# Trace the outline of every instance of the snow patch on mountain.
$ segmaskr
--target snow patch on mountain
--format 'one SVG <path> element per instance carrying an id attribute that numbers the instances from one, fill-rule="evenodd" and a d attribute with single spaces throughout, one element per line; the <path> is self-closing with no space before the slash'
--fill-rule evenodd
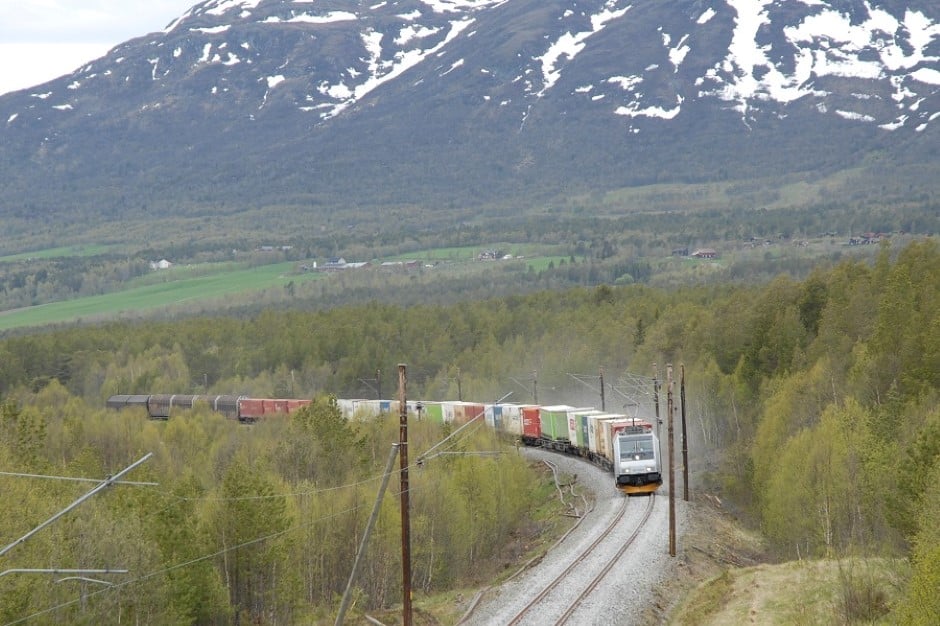
<path id="1" fill-rule="evenodd" d="M 327 120 L 338 115 L 384 83 L 389 82 L 443 48 L 474 22 L 472 18 L 450 22 L 450 29 L 444 40 L 427 50 L 417 49 L 396 52 L 392 60 L 383 60 L 382 47 L 383 34 L 376 31 L 369 31 L 362 36 L 363 45 L 368 55 L 368 75 L 364 81 L 351 88 L 343 84 L 335 85 L 321 83 L 317 90 L 322 94 L 331 95 L 342 94 L 346 96 L 329 110 L 320 114 L 321 120 Z"/>
<path id="2" fill-rule="evenodd" d="M 326 24 L 345 21 L 353 21 L 359 19 L 355 14 L 347 11 L 332 11 L 324 15 L 318 15 L 305 13 L 294 15 L 290 18 L 284 19 L 277 16 L 270 16 L 264 19 L 264 23 L 296 23 L 319 24 Z"/>
<path id="3" fill-rule="evenodd" d="M 217 0 L 214 2 L 209 2 L 204 5 L 204 14 L 221 16 L 235 9 L 242 9 L 241 15 L 245 15 L 248 10 L 256 8 L 263 0 Z"/>
<path id="4" fill-rule="evenodd" d="M 853 22 L 849 16 L 820 1 L 803 3 L 818 9 L 795 26 L 785 26 L 782 30 L 790 48 L 776 49 L 760 41 L 760 31 L 772 25 L 768 10 L 776 3 L 772 0 L 725 0 L 735 13 L 733 35 L 727 56 L 706 73 L 704 79 L 714 87 L 702 91 L 702 96 L 714 96 L 733 105 L 747 123 L 751 111 L 759 109 L 762 102 L 787 104 L 807 96 L 826 97 L 828 92 L 815 86 L 819 80 L 828 77 L 883 81 L 891 73 L 910 69 L 926 63 L 937 63 L 938 57 L 926 54 L 928 48 L 940 34 L 940 27 L 919 12 L 908 10 L 900 20 L 885 10 L 863 3 L 868 15 L 863 22 Z M 936 69 L 920 68 L 911 74 L 913 78 L 931 85 Z M 915 97 L 916 93 L 906 88 L 904 79 L 895 83 L 899 101 Z M 871 115 L 862 115 L 855 119 L 868 122 Z"/>
<path id="5" fill-rule="evenodd" d="M 560 77 L 561 73 L 560 65 L 563 58 L 570 62 L 579 53 L 585 48 L 587 39 L 601 31 L 610 22 L 621 17 L 628 11 L 630 7 L 615 9 L 617 4 L 616 0 L 609 0 L 602 11 L 590 16 L 591 30 L 576 33 L 566 32 L 554 42 L 542 56 L 535 57 L 534 61 L 540 62 L 543 81 L 543 86 L 535 95 L 540 98 L 555 84 Z"/>
<path id="6" fill-rule="evenodd" d="M 420 0 L 421 3 L 429 7 L 433 11 L 437 13 L 458 12 L 465 12 L 469 10 L 478 10 L 503 5 L 510 0 Z"/>
<path id="7" fill-rule="evenodd" d="M 459 59 L 435 60 L 414 86 L 434 76 L 451 81 L 482 73 L 493 79 L 475 94 L 478 101 L 506 107 L 512 104 L 524 120 L 547 98 L 576 98 L 627 121 L 631 133 L 645 128 L 639 120 L 675 120 L 691 102 L 716 101 L 750 127 L 766 115 L 784 119 L 792 106 L 800 106 L 883 129 L 916 128 L 935 120 L 940 104 L 940 25 L 924 12 L 909 8 L 892 11 L 872 0 L 850 3 L 821 0 L 718 0 L 703 9 L 699 3 L 688 3 L 682 23 L 673 19 L 649 31 L 649 36 L 624 44 L 622 53 L 602 73 L 577 65 L 579 86 L 556 95 L 553 90 L 582 54 L 609 28 L 629 24 L 639 5 L 628 0 L 582 0 L 560 3 L 544 32 L 518 37 L 517 47 L 498 60 L 467 42 L 487 25 L 488 11 L 498 12 L 522 0 L 414 0 L 410 2 L 324 3 L 319 0 L 209 0 L 199 3 L 147 42 L 118 45 L 107 57 L 81 68 L 62 83 L 51 83 L 55 98 L 45 103 L 81 112 L 84 95 L 107 81 L 115 85 L 119 71 L 125 84 L 136 87 L 144 77 L 155 83 L 211 76 L 212 85 L 199 84 L 202 93 L 234 93 L 253 110 L 267 102 L 275 86 L 281 100 L 303 111 L 316 111 L 320 123 L 336 117 L 411 69 L 460 45 Z M 284 58 L 271 57 L 271 45 L 258 46 L 258 27 L 275 31 L 273 42 L 288 41 Z M 42 107 L 32 104 L 32 115 L 40 117 Z M 134 61 L 119 68 L 127 55 Z M 269 79 L 284 76 L 274 86 Z M 718 55 L 712 45 L 720 40 Z"/>

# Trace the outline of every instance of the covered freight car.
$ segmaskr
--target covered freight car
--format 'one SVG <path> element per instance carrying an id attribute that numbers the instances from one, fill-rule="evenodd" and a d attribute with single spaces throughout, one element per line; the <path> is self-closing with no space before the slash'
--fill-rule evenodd
<path id="1" fill-rule="evenodd" d="M 244 422 L 254 422 L 266 417 L 289 414 L 309 405 L 311 401 L 304 399 L 280 399 L 240 398 L 238 405 L 238 420 Z"/>
<path id="2" fill-rule="evenodd" d="M 240 397 L 232 395 L 197 395 L 175 394 L 153 394 L 148 397 L 148 413 L 151 419 L 168 419 L 173 412 L 185 409 L 190 410 L 201 404 L 232 419 L 239 419 L 239 405 Z"/>
<path id="3" fill-rule="evenodd" d="M 107 408 L 116 409 L 120 409 L 138 406 L 146 409 L 150 395 L 119 394 L 110 396 L 106 403 Z"/>
<path id="4" fill-rule="evenodd" d="M 110 396 L 106 403 L 107 408 L 120 409 L 137 406 L 145 408 L 150 419 L 167 420 L 173 412 L 184 409 L 191 409 L 198 405 L 203 404 L 212 410 L 221 413 L 231 419 L 238 419 L 239 403 L 240 397 L 232 395 L 197 395 L 175 394 L 150 394 L 146 395 L 121 394 Z"/>

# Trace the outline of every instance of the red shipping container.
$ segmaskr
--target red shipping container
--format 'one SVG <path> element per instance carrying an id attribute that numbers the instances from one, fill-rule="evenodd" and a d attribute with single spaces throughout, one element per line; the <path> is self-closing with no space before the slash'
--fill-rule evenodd
<path id="1" fill-rule="evenodd" d="M 541 437 L 540 406 L 524 406 L 522 408 L 523 440 L 538 441 Z"/>

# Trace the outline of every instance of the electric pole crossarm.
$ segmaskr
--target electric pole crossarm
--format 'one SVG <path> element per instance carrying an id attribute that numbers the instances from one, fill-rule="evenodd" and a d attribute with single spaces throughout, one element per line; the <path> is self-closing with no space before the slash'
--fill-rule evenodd
<path id="1" fill-rule="evenodd" d="M 569 376 L 588 387 L 593 389 L 593 386 L 587 380 L 595 381 L 599 381 L 599 387 L 601 403 L 601 410 L 606 412 L 605 389 L 603 371 L 601 371 L 599 375 L 585 375 L 568 373 Z"/>
<path id="2" fill-rule="evenodd" d="M 99 492 L 115 483 L 120 478 L 150 458 L 153 453 L 149 453 L 142 458 L 116 474 L 107 478 L 87 493 L 77 499 L 64 509 L 57 513 L 47 520 L 39 525 L 22 537 L 0 550 L 1 557 L 14 547 L 24 542 L 42 529 L 46 527 L 79 505 Z"/>

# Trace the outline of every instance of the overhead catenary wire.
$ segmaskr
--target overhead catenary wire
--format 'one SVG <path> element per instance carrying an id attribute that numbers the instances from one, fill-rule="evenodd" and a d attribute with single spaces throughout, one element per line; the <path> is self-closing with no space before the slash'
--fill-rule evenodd
<path id="1" fill-rule="evenodd" d="M 395 458 L 399 452 L 400 444 L 393 444 L 386 464 L 384 476 L 371 514 L 361 541 L 336 619 L 336 626 L 342 626 L 349 603 L 352 589 L 373 528 L 379 513 L 381 502 L 387 487 Z"/>
<path id="2" fill-rule="evenodd" d="M 362 509 L 366 505 L 359 505 L 334 512 L 282 530 L 262 536 L 183 562 L 175 564 L 144 574 L 133 579 L 111 584 L 101 589 L 85 594 L 86 599 L 104 593 L 143 582 L 162 575 L 259 543 L 273 539 L 291 532 L 299 531 L 318 523 Z M 189 498 L 161 491 L 160 493 L 182 500 L 216 500 L 231 501 L 276 498 L 317 494 L 361 485 L 385 478 L 391 473 L 384 473 L 358 482 L 319 490 L 259 496 L 246 496 L 227 498 L 213 498 L 209 497 Z M 485 416 L 485 411 L 477 414 L 469 421 L 430 448 L 414 463 L 407 464 L 410 469 L 422 466 L 429 452 L 437 449 L 462 432 L 470 433 L 482 426 L 479 418 Z M 2 626 L 13 626 L 68 607 L 78 603 L 82 599 L 74 599 L 36 612 L 5 624 Z M 412 493 L 426 490 L 427 486 L 417 487 L 410 483 L 407 492 Z M 118 483 L 117 478 L 127 472 L 130 468 L 108 479 L 112 483 Z M 514 392 L 508 392 L 493 404 L 500 404 Z M 444 449 L 439 454 L 458 454 Z M 450 446 L 456 445 L 459 441 L 450 441 Z"/>
<path id="3" fill-rule="evenodd" d="M 182 501 L 232 502 L 237 501 L 263 500 L 294 497 L 302 497 L 322 494 L 365 485 L 383 479 L 383 474 L 378 474 L 355 482 L 334 486 L 301 491 L 270 494 L 262 494 L 256 495 L 223 497 L 219 496 L 200 496 L 196 497 L 182 496 L 164 491 L 157 491 L 162 495 Z"/>
<path id="4" fill-rule="evenodd" d="M 48 526 L 99 492 L 115 483 L 117 479 L 131 471 L 151 457 L 154 453 L 147 453 L 145 456 L 119 472 L 113 476 L 109 476 L 94 488 L 48 519 L 37 526 L 25 535 L 0 550 L 0 556 L 4 555 L 14 547 L 24 542 L 44 528 Z"/>
<path id="5" fill-rule="evenodd" d="M 479 425 L 478 419 L 485 415 L 485 410 L 480 412 L 458 428 L 449 435 L 417 457 L 416 464 L 420 466 L 427 460 L 431 458 L 431 452 L 442 445 L 450 439 L 462 432 L 468 427 L 475 423 Z M 514 393 L 510 391 L 492 404 L 498 405 Z"/>
<path id="6" fill-rule="evenodd" d="M 366 505 L 358 505 L 320 517 L 303 524 L 294 526 L 262 536 L 198 557 L 153 571 L 130 580 L 115 583 L 111 586 L 87 594 L 86 598 L 128 586 L 145 582 L 153 578 L 220 556 L 229 552 L 234 551 L 281 536 L 290 532 L 301 530 L 314 524 L 344 515 L 362 508 Z M 75 599 L 42 610 L 5 624 L 2 626 L 13 626 L 76 604 L 81 599 Z"/>
<path id="7" fill-rule="evenodd" d="M 351 513 L 363 508 L 367 505 L 363 504 L 330 513 L 308 521 L 302 524 L 296 525 L 262 536 L 204 555 L 179 563 L 167 566 L 139 576 L 133 579 L 119 582 L 98 590 L 86 594 L 86 598 L 136 584 L 142 583 L 159 576 L 215 558 L 234 551 L 273 539 L 291 532 L 299 531 L 319 523 Z M 30 620 L 72 606 L 82 600 L 78 598 L 42 610 L 16 620 L 4 624 L 3 626 L 13 626 Z M 427 488 L 410 485 L 408 490 L 411 494 Z M 377 477 L 383 479 L 391 475 L 394 471 Z"/>
<path id="8" fill-rule="evenodd" d="M 112 568 L 100 569 L 76 568 L 69 569 L 55 568 L 11 568 L 0 572 L 0 577 L 15 573 L 50 574 L 97 574 L 128 573 L 128 569 L 116 569 Z"/>
<path id="9" fill-rule="evenodd" d="M 101 483 L 102 479 L 96 478 L 74 477 L 51 475 L 34 474 L 30 473 L 10 472 L 0 471 L 0 476 L 5 476 L 25 478 L 52 479 L 65 481 L 86 482 Z M 121 481 L 115 480 L 111 482 L 114 484 L 140 486 L 159 486 L 159 483 L 153 482 L 127 481 Z"/>

